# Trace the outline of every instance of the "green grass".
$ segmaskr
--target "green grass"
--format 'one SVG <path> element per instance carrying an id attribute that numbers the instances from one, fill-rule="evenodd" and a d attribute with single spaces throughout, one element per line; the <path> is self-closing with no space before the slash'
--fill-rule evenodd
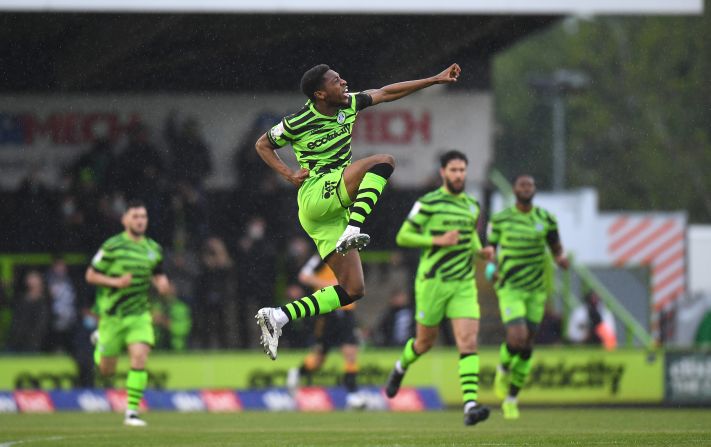
<path id="1" fill-rule="evenodd" d="M 711 413 L 707 410 L 679 409 L 523 409 L 521 419 L 513 422 L 503 420 L 499 411 L 494 411 L 489 420 L 474 427 L 463 426 L 461 413 L 456 411 L 418 413 L 344 412 L 322 413 L 273 413 L 251 412 L 231 414 L 188 414 L 155 412 L 146 414 L 147 428 L 122 427 L 121 415 L 69 413 L 45 415 L 0 415 L 0 447 L 67 446 L 151 446 L 420 446 L 711 446 Z"/>

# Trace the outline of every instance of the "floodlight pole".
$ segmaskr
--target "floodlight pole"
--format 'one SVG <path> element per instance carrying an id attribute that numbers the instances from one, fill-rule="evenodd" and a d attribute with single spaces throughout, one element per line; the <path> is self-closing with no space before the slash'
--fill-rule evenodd
<path id="1" fill-rule="evenodd" d="M 557 91 L 552 98 L 552 114 L 553 148 L 553 191 L 561 191 L 565 189 L 566 167 L 566 136 L 565 121 L 566 107 L 564 95 Z"/>
<path id="2" fill-rule="evenodd" d="M 528 83 L 531 88 L 541 94 L 551 99 L 552 111 L 553 167 L 553 191 L 561 191 L 565 189 L 566 167 L 566 128 L 565 124 L 566 114 L 566 94 L 581 90 L 589 84 L 588 76 L 582 72 L 563 69 L 558 69 L 551 76 L 543 77 L 537 77 L 529 79 Z"/>

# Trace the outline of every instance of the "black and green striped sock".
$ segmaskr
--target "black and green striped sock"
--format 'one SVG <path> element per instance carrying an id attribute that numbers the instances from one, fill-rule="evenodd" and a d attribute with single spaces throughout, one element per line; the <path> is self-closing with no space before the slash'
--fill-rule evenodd
<path id="1" fill-rule="evenodd" d="M 511 347 L 505 342 L 500 345 L 500 364 L 505 370 L 509 370 L 512 363 L 520 351 Z"/>
<path id="2" fill-rule="evenodd" d="M 393 171 L 392 165 L 386 163 L 382 163 L 376 165 L 366 173 L 361 183 L 355 200 L 350 210 L 350 219 L 348 225 L 360 228 L 367 217 L 372 211 L 387 183 L 389 177 Z"/>
<path id="3" fill-rule="evenodd" d="M 303 298 L 290 302 L 280 308 L 287 316 L 290 321 L 331 312 L 340 307 L 348 305 L 354 301 L 340 285 L 336 285 L 323 288 Z"/>
<path id="4" fill-rule="evenodd" d="M 126 383 L 127 395 L 127 410 L 138 411 L 140 403 L 147 385 L 148 375 L 144 369 L 130 369 L 127 375 Z"/>
<path id="5" fill-rule="evenodd" d="M 479 357 L 477 353 L 461 353 L 459 361 L 459 375 L 463 401 L 465 404 L 469 402 L 476 402 L 478 396 L 479 374 Z"/>
<path id="6" fill-rule="evenodd" d="M 422 355 L 416 352 L 414 348 L 414 338 L 410 338 L 406 343 L 401 355 L 400 360 L 400 366 L 404 369 L 406 369 Z"/>
<path id="7" fill-rule="evenodd" d="M 511 365 L 511 369 L 510 396 L 515 397 L 520 389 L 524 386 L 530 372 L 532 364 L 532 349 L 526 349 L 521 351 Z"/>

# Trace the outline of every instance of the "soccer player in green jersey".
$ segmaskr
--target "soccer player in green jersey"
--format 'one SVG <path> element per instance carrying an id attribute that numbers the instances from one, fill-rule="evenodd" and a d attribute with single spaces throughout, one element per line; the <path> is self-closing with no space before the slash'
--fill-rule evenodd
<path id="1" fill-rule="evenodd" d="M 495 285 L 502 320 L 506 330 L 506 339 L 500 348 L 500 363 L 497 368 L 494 386 L 497 397 L 503 399 L 502 410 L 505 419 L 519 419 L 517 397 L 527 378 L 531 368 L 534 336 L 543 317 L 547 296 L 545 275 L 547 259 L 546 246 L 550 249 L 558 266 L 568 269 L 568 261 L 561 244 L 555 216 L 532 203 L 536 190 L 534 178 L 529 175 L 520 175 L 515 180 L 513 189 L 516 199 L 515 205 L 495 214 L 491 219 L 491 227 L 488 241 L 492 249 L 498 248 L 497 258 L 498 266 Z"/>
<path id="2" fill-rule="evenodd" d="M 261 308 L 255 316 L 262 332 L 261 341 L 266 354 L 273 360 L 277 357 L 278 340 L 283 326 L 292 320 L 327 313 L 356 301 L 364 295 L 363 271 L 358 251 L 369 243 L 370 237 L 360 231 L 365 219 L 373 210 L 394 168 L 394 158 L 389 155 L 375 155 L 352 161 L 351 134 L 358 112 L 370 106 L 396 100 L 429 86 L 456 82 L 461 70 L 456 63 L 431 78 L 401 82 L 358 93 L 350 93 L 346 81 L 336 72 L 323 63 L 306 71 L 301 80 L 301 90 L 309 99 L 301 110 L 281 120 L 256 142 L 256 150 L 263 160 L 282 177 L 298 188 L 299 219 L 303 228 L 315 242 L 320 256 L 332 269 L 338 281 L 337 285 L 323 288 L 306 297 L 276 308 Z M 293 171 L 277 155 L 276 150 L 289 144 L 292 146 L 301 169 Z"/>
<path id="3" fill-rule="evenodd" d="M 130 360 L 130 368 L 126 381 L 128 401 L 124 421 L 125 426 L 146 426 L 138 414 L 139 405 L 147 384 L 146 361 L 155 340 L 148 295 L 152 283 L 161 295 L 169 293 L 170 285 L 162 269 L 162 250 L 159 244 L 145 236 L 148 220 L 146 208 L 142 202 L 130 201 L 121 219 L 125 231 L 106 240 L 94 257 L 86 272 L 86 281 L 97 287 L 97 304 L 99 316 L 98 338 L 95 356 L 101 375 L 108 377 L 115 373 L 119 355 L 126 346 Z"/>
<path id="4" fill-rule="evenodd" d="M 421 356 L 431 349 L 437 337 L 440 324 L 444 317 L 450 318 L 460 358 L 459 363 L 459 376 L 464 405 L 465 425 L 473 425 L 489 418 L 489 409 L 477 404 L 479 376 L 479 358 L 477 352 L 477 339 L 480 313 L 474 273 L 476 256 L 490 258 L 493 253 L 490 249 L 483 250 L 477 231 L 477 226 L 480 210 L 478 202 L 464 191 L 468 161 L 466 155 L 458 151 L 450 151 L 441 156 L 441 169 L 442 187 L 423 196 L 417 201 L 397 234 L 396 244 L 405 247 L 422 249 L 415 282 L 415 301 L 416 337 L 407 342 L 400 357 L 389 376 L 386 386 L 386 395 L 391 398 L 397 394 L 407 369 Z"/>

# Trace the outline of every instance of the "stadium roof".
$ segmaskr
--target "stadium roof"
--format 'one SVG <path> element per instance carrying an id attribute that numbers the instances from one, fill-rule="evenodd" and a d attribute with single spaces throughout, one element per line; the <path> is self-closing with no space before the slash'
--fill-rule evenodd
<path id="1" fill-rule="evenodd" d="M 0 92 L 183 92 L 212 91 L 297 91 L 300 74 L 315 63 L 327 63 L 339 71 L 354 89 L 370 88 L 394 81 L 433 74 L 456 60 L 465 71 L 456 88 L 489 89 L 490 61 L 498 51 L 572 13 L 633 13 L 696 14 L 704 10 L 702 0 L 503 0 L 496 2 L 480 0 L 361 0 L 355 1 L 285 0 L 0 0 L 0 55 Z"/>
<path id="2" fill-rule="evenodd" d="M 525 36 L 551 24 L 562 16 L 409 16 L 328 15 L 179 14 L 4 13 L 0 18 L 0 92 L 186 92 L 211 91 L 297 91 L 301 72 L 318 63 L 326 63 L 338 70 L 354 89 L 372 88 L 391 82 L 435 74 L 454 61 L 463 66 L 464 74 L 456 87 L 483 89 L 489 88 L 490 61 L 494 54 Z"/>
<path id="3" fill-rule="evenodd" d="M 703 0 L 535 0 L 504 0 L 493 2 L 489 0 L 391 0 L 387 1 L 375 0 L 342 1 L 322 0 L 154 0 L 150 1 L 142 0 L 0 0 L 0 9 L 24 11 L 124 12 L 189 12 L 193 13 L 214 12 L 249 13 L 312 13 L 335 14 L 339 13 L 376 14 L 563 14 L 700 14 L 703 10 Z"/>

